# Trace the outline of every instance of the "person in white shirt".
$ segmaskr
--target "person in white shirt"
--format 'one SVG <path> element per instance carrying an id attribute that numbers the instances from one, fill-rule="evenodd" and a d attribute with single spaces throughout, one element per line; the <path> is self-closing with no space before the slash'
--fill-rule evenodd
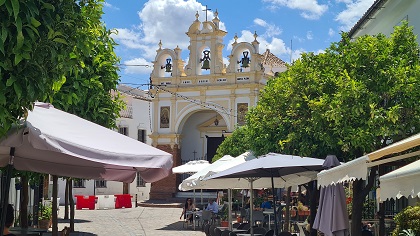
<path id="1" fill-rule="evenodd" d="M 206 210 L 210 211 L 214 214 L 217 214 L 219 210 L 218 205 L 214 200 L 215 199 L 209 199 L 209 202 L 206 208 Z"/>

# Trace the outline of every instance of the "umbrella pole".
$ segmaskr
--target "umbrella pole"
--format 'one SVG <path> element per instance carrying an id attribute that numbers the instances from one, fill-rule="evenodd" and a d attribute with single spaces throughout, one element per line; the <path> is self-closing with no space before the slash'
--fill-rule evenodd
<path id="1" fill-rule="evenodd" d="M 57 214 L 58 210 L 57 208 L 58 186 L 58 177 L 57 175 L 53 175 L 53 187 L 52 205 L 52 226 L 53 224 L 52 233 L 54 235 L 58 235 L 58 218 Z"/>
<path id="2" fill-rule="evenodd" d="M 200 206 L 204 208 L 202 209 L 206 209 L 203 207 L 203 193 L 202 189 L 200 189 L 201 201 L 201 202 Z"/>
<path id="3" fill-rule="evenodd" d="M 195 211 L 194 213 L 195 209 L 192 209 L 193 213 L 192 211 L 193 216 L 192 214 L 193 220 L 193 228 L 195 231 Z M 195 192 L 195 187 L 193 190 L 193 200 L 194 198 L 193 202 L 195 208 L 196 201 Z"/>
<path id="4" fill-rule="evenodd" d="M 251 190 L 250 197 L 250 216 L 251 232 L 250 230 L 252 236 L 253 234 L 254 236 L 253 229 L 253 208 L 254 210 L 253 201 L 253 181 L 255 180 L 251 179 L 249 180 L 250 184 L 250 192 Z"/>
<path id="5" fill-rule="evenodd" d="M 229 225 L 228 226 L 230 231 L 232 231 L 232 189 L 228 189 L 228 215 L 229 213 L 228 218 Z"/>
<path id="6" fill-rule="evenodd" d="M 0 186 L 2 187 L 2 194 L 1 203 L 2 211 L 0 217 L 0 227 L 1 225 L 0 232 L 0 236 L 3 236 L 3 232 L 5 227 L 5 223 L 7 210 L 9 194 L 11 178 L 13 169 L 13 165 L 15 148 L 11 146 L 10 153 L 9 164 L 8 164 L 5 177 L 4 186 Z"/>
<path id="7" fill-rule="evenodd" d="M 271 183 L 272 187 L 273 201 L 274 215 L 275 231 L 275 235 L 278 235 L 278 224 L 277 220 L 276 205 L 276 197 L 274 185 L 274 181 L 273 174 L 272 170 L 270 171 L 271 173 Z M 269 222 L 268 222 L 269 224 L 271 223 Z"/>

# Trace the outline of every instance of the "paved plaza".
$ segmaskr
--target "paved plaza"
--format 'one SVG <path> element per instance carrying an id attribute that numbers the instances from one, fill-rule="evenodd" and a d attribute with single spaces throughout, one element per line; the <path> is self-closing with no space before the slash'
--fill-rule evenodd
<path id="1" fill-rule="evenodd" d="M 183 222 L 179 220 L 183 208 L 168 208 L 146 207 L 138 207 L 136 208 L 97 210 L 75 210 L 75 231 L 90 233 L 84 235 L 90 235 L 107 236 L 111 235 L 126 236 L 145 236 L 164 235 L 179 236 L 183 235 L 194 236 L 204 236 L 205 234 L 199 227 L 195 232 L 191 228 L 185 229 L 183 227 Z M 62 230 L 65 226 L 69 226 L 69 220 L 63 220 L 64 211 L 64 207 L 61 205 L 59 215 L 59 222 L 58 229 Z"/>

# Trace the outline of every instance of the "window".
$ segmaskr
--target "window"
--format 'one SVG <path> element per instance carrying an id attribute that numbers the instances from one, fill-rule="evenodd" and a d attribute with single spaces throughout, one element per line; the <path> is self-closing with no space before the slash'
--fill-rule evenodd
<path id="1" fill-rule="evenodd" d="M 128 127 L 119 127 L 119 131 L 117 131 L 121 134 L 128 136 Z"/>
<path id="2" fill-rule="evenodd" d="M 140 173 L 141 172 L 137 172 L 136 185 L 136 187 L 145 187 L 146 182 L 141 178 Z"/>
<path id="3" fill-rule="evenodd" d="M 95 187 L 98 188 L 106 188 L 106 181 L 104 180 L 96 180 L 95 183 Z"/>
<path id="4" fill-rule="evenodd" d="M 138 129 L 138 141 L 145 143 L 146 143 L 146 130 Z"/>
<path id="5" fill-rule="evenodd" d="M 73 183 L 73 187 L 76 188 L 85 188 L 85 180 L 83 179 L 76 179 L 78 180 L 74 180 Z"/>

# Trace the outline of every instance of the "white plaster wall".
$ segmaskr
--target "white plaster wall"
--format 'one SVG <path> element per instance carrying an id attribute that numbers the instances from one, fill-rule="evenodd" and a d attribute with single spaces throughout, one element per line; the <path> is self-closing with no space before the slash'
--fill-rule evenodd
<path id="1" fill-rule="evenodd" d="M 418 14 L 420 7 L 420 1 L 416 0 L 405 0 L 403 1 L 387 1 L 383 8 L 379 9 L 378 11 L 372 19 L 368 20 L 366 24 L 353 36 L 357 37 L 363 35 L 375 35 L 379 33 L 382 33 L 388 36 L 393 32 L 395 26 L 400 25 L 402 20 L 408 20 L 409 25 L 414 27 L 413 31 L 418 36 L 420 32 L 420 14 Z M 417 41 L 420 43 L 419 37 L 417 37 Z"/>
<path id="2" fill-rule="evenodd" d="M 204 149 L 205 145 L 204 145 L 206 140 L 205 135 L 211 136 L 211 133 L 201 133 L 197 128 L 198 125 L 203 123 L 208 120 L 215 117 L 215 112 L 198 112 L 191 115 L 188 119 L 183 128 L 182 133 L 182 137 L 181 160 L 193 160 L 194 156 L 193 152 L 196 151 L 196 159 L 204 159 L 206 152 Z"/>

